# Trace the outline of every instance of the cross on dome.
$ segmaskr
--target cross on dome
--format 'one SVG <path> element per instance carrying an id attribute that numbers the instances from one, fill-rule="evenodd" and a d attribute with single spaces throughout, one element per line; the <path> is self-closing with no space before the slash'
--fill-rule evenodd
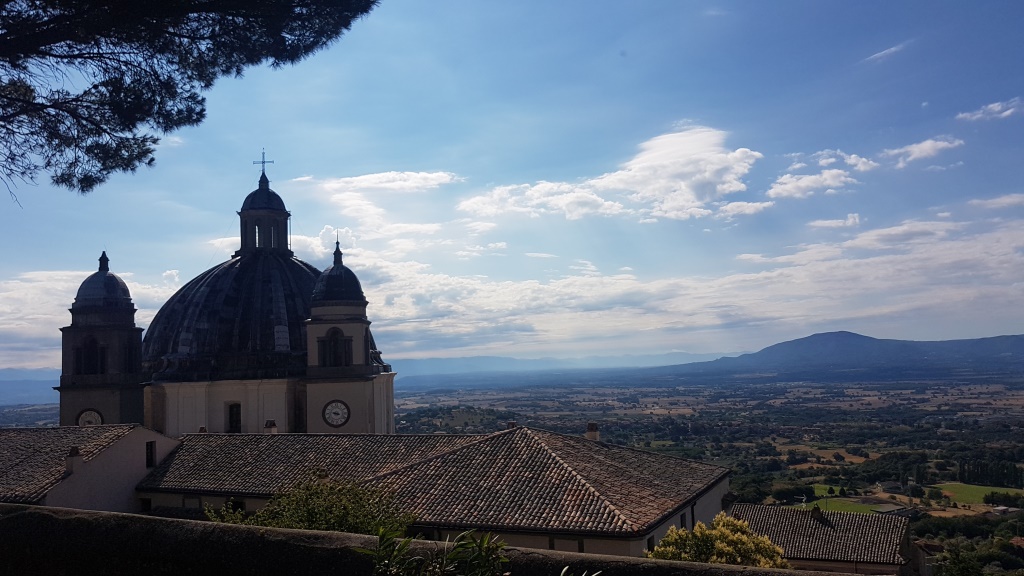
<path id="1" fill-rule="evenodd" d="M 261 164 L 261 171 L 265 176 L 265 168 L 266 164 L 273 164 L 274 160 L 268 161 L 266 159 L 265 149 L 262 149 L 261 157 L 261 161 L 253 161 L 252 164 Z"/>

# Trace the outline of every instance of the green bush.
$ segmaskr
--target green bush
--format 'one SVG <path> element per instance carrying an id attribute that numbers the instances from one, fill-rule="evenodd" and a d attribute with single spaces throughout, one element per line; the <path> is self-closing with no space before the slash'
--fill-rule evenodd
<path id="1" fill-rule="evenodd" d="M 315 479 L 303 483 L 287 491 L 274 496 L 265 507 L 251 515 L 233 509 L 229 502 L 218 511 L 207 505 L 205 512 L 211 521 L 282 528 L 347 532 L 373 535 L 381 530 L 403 533 L 413 520 L 412 516 L 401 511 L 390 493 L 383 490 L 351 483 Z"/>

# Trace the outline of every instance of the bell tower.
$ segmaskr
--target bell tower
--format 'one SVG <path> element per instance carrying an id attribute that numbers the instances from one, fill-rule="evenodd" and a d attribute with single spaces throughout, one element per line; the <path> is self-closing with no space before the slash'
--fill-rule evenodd
<path id="1" fill-rule="evenodd" d="M 99 270 L 83 280 L 71 308 L 71 325 L 62 328 L 62 372 L 58 389 L 60 396 L 60 426 L 143 422 L 143 395 L 141 381 L 141 336 L 143 329 L 135 325 L 134 316 L 136 312 L 128 288 L 121 278 L 109 271 L 109 260 L 104 251 L 99 258 Z"/>
<path id="2" fill-rule="evenodd" d="M 383 361 L 371 334 L 366 313 L 367 303 L 359 282 L 354 273 L 343 264 L 340 243 L 336 243 L 333 265 L 323 272 L 318 279 L 313 292 L 309 319 L 306 324 L 307 343 L 306 416 L 307 432 L 339 432 L 394 433 L 394 418 L 393 373 L 389 364 Z"/>

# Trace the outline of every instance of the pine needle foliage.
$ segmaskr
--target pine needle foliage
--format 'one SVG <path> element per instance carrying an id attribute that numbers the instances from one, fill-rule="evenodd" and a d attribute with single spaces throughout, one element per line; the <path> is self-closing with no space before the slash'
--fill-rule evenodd
<path id="1" fill-rule="evenodd" d="M 17 0 L 0 2 L 0 181 L 10 189 L 19 182 L 33 182 L 38 173 L 48 173 L 53 183 L 86 194 L 114 174 L 152 164 L 159 134 L 199 124 L 206 115 L 204 93 L 222 76 L 240 76 L 246 68 L 267 64 L 273 67 L 294 63 L 331 44 L 356 20 L 373 9 L 377 0 Z"/>

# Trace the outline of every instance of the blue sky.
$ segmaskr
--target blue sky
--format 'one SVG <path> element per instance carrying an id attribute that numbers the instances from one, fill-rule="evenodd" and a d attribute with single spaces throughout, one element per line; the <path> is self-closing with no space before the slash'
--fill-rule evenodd
<path id="1" fill-rule="evenodd" d="M 238 245 L 236 212 L 259 178 L 259 152 L 266 147 L 269 178 L 292 212 L 292 244 L 297 256 L 321 268 L 328 266 L 335 236 L 340 235 L 346 262 L 362 279 L 377 340 L 387 358 L 489 355 L 527 357 L 745 351 L 822 331 L 849 330 L 875 337 L 930 340 L 1024 333 L 1024 43 L 1024 4 L 1013 2 L 501 2 L 385 0 L 337 43 L 293 68 L 250 70 L 244 78 L 223 80 L 208 94 L 208 121 L 164 137 L 153 168 L 118 176 L 85 198 L 46 184 L 20 186 L 0 215 L 9 244 L 0 265 L 0 367 L 59 367 L 60 332 L 78 286 L 106 249 L 113 270 L 128 281 L 144 327 L 167 298 L 190 278 L 228 258 Z"/>

